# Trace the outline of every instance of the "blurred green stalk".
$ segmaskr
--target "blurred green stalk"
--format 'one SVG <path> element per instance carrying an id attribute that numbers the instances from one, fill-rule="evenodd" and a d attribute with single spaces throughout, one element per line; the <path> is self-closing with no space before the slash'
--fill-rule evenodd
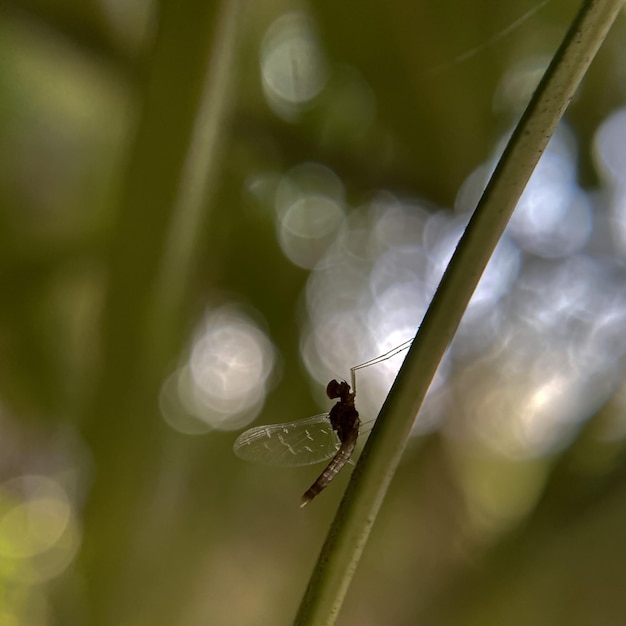
<path id="1" fill-rule="evenodd" d="M 141 571 L 143 524 L 150 526 L 149 509 L 158 477 L 154 475 L 163 433 L 157 403 L 160 387 L 188 331 L 185 324 L 190 306 L 190 284 L 199 257 L 208 210 L 208 200 L 220 162 L 220 147 L 236 73 L 233 69 L 239 26 L 242 21 L 242 0 L 204 2 L 197 0 L 162 0 L 158 8 L 158 28 L 140 101 L 140 115 L 111 238 L 106 297 L 101 320 L 101 366 L 92 404 L 86 413 L 82 432 L 92 454 L 94 478 L 85 507 L 84 540 L 79 562 L 86 586 L 90 625 L 121 623 L 123 610 L 137 605 L 137 597 L 121 597 L 143 587 L 150 588 L 149 572 Z"/>
<path id="2" fill-rule="evenodd" d="M 297 626 L 327 626 L 334 624 L 355 570 L 391 480 L 399 463 L 416 416 L 443 355 L 453 336 L 478 282 L 538 161 L 591 62 L 623 5 L 625 0 L 587 0 L 572 24 L 510 140 L 448 267 L 360 458 L 327 536 L 295 620 Z"/>

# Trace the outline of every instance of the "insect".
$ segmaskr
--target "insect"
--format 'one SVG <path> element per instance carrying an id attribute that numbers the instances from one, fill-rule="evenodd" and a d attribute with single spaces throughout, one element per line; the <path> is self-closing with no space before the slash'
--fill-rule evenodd
<path id="1" fill-rule="evenodd" d="M 382 355 L 351 368 L 351 385 L 345 381 L 331 380 L 327 386 L 326 392 L 329 399 L 339 400 L 329 412 L 302 419 L 291 423 L 266 425 L 254 427 L 241 434 L 235 442 L 233 448 L 236 455 L 245 460 L 276 466 L 303 466 L 331 459 L 326 467 L 302 497 L 300 506 L 304 507 L 324 489 L 350 459 L 356 446 L 361 422 L 355 406 L 356 388 L 356 371 L 363 368 L 388 359 L 409 347 L 413 343 L 411 339 Z"/>

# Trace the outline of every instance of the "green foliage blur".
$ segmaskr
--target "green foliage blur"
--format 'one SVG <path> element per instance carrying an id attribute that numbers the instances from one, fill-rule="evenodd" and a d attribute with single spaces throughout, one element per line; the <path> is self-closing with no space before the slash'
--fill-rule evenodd
<path id="1" fill-rule="evenodd" d="M 498 107 L 497 85 L 513 65 L 550 59 L 577 7 L 563 0 L 534 4 L 526 0 L 313 2 L 309 3 L 177 0 L 4 0 L 0 5 L 0 593 L 0 624 L 13 626 L 90 625 L 277 626 L 290 623 L 348 476 L 344 475 L 303 512 L 298 498 L 320 469 L 282 470 L 249 466 L 232 455 L 235 426 L 194 435 L 175 430 L 162 418 L 163 383 L 187 360 L 204 313 L 234 302 L 252 317 L 279 354 L 256 423 L 287 422 L 328 409 L 301 361 L 303 294 L 309 271 L 292 263 L 279 247 L 273 217 L 249 182 L 261 173 L 281 174 L 305 162 L 323 163 L 342 181 L 351 206 L 382 189 L 449 208 L 466 177 L 489 156 L 499 135 L 510 127 L 520 109 Z M 623 438 L 598 438 L 604 420 L 624 408 L 621 386 L 558 455 L 530 460 L 495 459 L 479 449 L 447 444 L 436 431 L 415 440 L 393 485 L 338 622 L 347 625 L 611 625 L 621 623 L 626 609 L 620 573 L 626 558 L 621 542 L 626 514 L 626 488 Z M 308 105 L 293 109 L 272 107 L 263 88 L 260 66 L 269 28 L 281 17 L 295 12 L 309 23 L 329 79 Z M 623 103 L 624 19 L 608 38 L 567 118 L 580 144 L 579 178 L 591 187 L 598 183 L 590 156 L 592 135 L 608 113 Z M 208 121 L 218 121 L 199 201 L 186 186 L 201 110 L 208 102 Z M 233 60 L 221 82 L 206 83 L 228 47 Z M 477 493 L 502 517 L 487 515 L 466 494 Z"/>

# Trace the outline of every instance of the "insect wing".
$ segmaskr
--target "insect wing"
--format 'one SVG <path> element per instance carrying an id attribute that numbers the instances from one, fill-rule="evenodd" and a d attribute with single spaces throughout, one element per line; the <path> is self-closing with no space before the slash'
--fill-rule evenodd
<path id="1" fill-rule="evenodd" d="M 268 465 L 281 466 L 301 466 L 318 463 L 334 456 L 340 445 L 338 438 L 330 423 L 328 412 L 290 423 L 267 425 L 251 428 L 240 435 L 235 442 L 233 448 L 236 455 L 245 460 Z"/>

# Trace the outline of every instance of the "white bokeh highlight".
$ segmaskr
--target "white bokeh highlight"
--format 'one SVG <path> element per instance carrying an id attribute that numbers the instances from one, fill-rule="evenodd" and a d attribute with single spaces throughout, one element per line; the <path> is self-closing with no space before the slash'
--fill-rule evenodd
<path id="1" fill-rule="evenodd" d="M 170 427 L 187 434 L 202 434 L 214 429 L 228 430 L 240 428 L 253 420 L 261 409 L 266 395 L 275 360 L 273 347 L 266 335 L 250 317 L 236 307 L 224 306 L 207 313 L 196 334 L 188 362 L 179 368 L 163 385 L 160 401 L 162 414 Z"/>

